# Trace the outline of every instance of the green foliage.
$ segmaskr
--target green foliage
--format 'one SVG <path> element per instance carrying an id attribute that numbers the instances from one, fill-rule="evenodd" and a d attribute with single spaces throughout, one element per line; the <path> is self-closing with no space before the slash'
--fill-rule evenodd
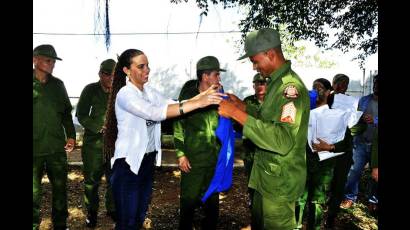
<path id="1" fill-rule="evenodd" d="M 290 32 L 289 35 L 290 44 L 298 40 L 313 40 L 318 47 L 339 49 L 345 52 L 352 50 L 358 50 L 359 52 L 355 59 L 359 59 L 362 65 L 366 57 L 377 52 L 378 46 L 378 32 L 377 28 L 378 20 L 378 5 L 377 0 L 273 0 L 196 0 L 198 7 L 203 10 L 201 15 L 207 15 L 209 8 L 208 2 L 215 4 L 221 4 L 226 8 L 240 6 L 247 9 L 247 16 L 239 23 L 242 33 L 242 41 L 248 32 L 257 28 L 268 27 L 279 29 L 280 25 L 286 25 L 286 29 Z M 330 35 L 335 35 L 336 41 L 329 43 L 329 39 Z M 169 0 L 173 3 L 188 2 L 188 0 Z M 336 34 L 329 34 L 329 28 L 334 30 Z"/>

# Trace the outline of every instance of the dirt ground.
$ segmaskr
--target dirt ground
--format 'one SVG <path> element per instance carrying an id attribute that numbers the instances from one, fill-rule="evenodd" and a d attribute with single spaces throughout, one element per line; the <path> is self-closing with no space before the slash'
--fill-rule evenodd
<path id="1" fill-rule="evenodd" d="M 151 229 L 177 229 L 178 223 L 179 195 L 180 191 L 179 189 L 180 173 L 178 169 L 174 167 L 160 167 L 155 172 L 153 196 L 147 217 L 151 220 Z M 220 217 L 217 229 L 239 229 L 247 225 L 250 221 L 250 214 L 247 205 L 247 186 L 243 167 L 235 167 L 233 175 L 233 187 L 227 192 L 220 195 Z M 83 205 L 82 195 L 83 193 L 83 178 L 80 166 L 70 165 L 68 179 L 68 203 L 69 213 L 68 224 L 70 229 L 89 229 L 85 227 L 85 218 L 86 212 Z M 362 202 L 364 198 L 360 197 L 361 203 L 356 204 L 352 210 L 342 212 L 337 220 L 337 225 L 335 229 L 377 229 L 377 219 L 371 216 L 367 212 L 366 207 Z M 43 197 L 41 209 L 42 217 L 41 230 L 52 229 L 50 216 L 51 196 L 51 187 L 46 176 L 43 179 Z M 114 228 L 113 222 L 105 214 L 104 200 L 105 182 L 104 177 L 100 189 L 100 209 L 98 215 L 98 223 L 96 229 L 103 230 L 110 230 Z M 199 226 L 199 221 L 197 217 L 195 224 Z M 200 216 L 200 211 L 198 211 L 196 216 Z"/>

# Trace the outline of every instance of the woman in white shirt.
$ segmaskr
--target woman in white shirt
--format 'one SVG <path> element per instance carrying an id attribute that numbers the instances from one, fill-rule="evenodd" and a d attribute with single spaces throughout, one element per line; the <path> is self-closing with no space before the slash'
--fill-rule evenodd
<path id="1" fill-rule="evenodd" d="M 122 53 L 118 60 L 115 70 L 112 90 L 108 104 L 106 123 L 106 128 L 104 136 L 104 151 L 105 159 L 110 161 L 112 168 L 111 184 L 116 208 L 117 223 L 115 229 L 140 229 L 144 220 L 148 207 L 152 189 L 154 167 L 161 165 L 160 121 L 182 115 L 196 109 L 205 107 L 211 104 L 219 104 L 222 99 L 223 94 L 216 92 L 217 86 L 213 86 L 205 92 L 197 95 L 189 100 L 179 103 L 166 98 L 154 89 L 145 85 L 148 81 L 150 69 L 147 57 L 141 50 L 129 49 Z"/>

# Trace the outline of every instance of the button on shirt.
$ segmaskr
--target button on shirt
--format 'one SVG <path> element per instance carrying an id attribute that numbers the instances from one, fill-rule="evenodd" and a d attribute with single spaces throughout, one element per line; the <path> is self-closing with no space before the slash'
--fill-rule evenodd
<path id="1" fill-rule="evenodd" d="M 145 85 L 143 91 L 139 90 L 134 84 L 127 80 L 126 84 L 117 94 L 115 105 L 115 110 L 117 121 L 118 134 L 115 144 L 115 149 L 114 156 L 111 160 L 111 166 L 113 166 L 116 159 L 121 158 L 125 158 L 126 161 L 130 166 L 131 171 L 137 175 L 144 155 L 147 151 L 148 143 L 154 143 L 155 148 L 158 152 L 156 158 L 156 165 L 161 166 L 161 130 L 160 121 L 165 120 L 167 111 L 168 104 L 174 104 L 176 102 L 163 96 L 158 92 L 147 85 Z M 150 141 L 147 128 L 147 120 L 157 121 L 154 125 L 154 135 Z"/>

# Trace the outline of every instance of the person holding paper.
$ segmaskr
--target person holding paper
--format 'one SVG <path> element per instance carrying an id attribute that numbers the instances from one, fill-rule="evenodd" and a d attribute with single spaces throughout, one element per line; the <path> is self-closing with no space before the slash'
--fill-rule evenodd
<path id="1" fill-rule="evenodd" d="M 327 197 L 333 175 L 333 169 L 335 161 L 335 158 L 331 158 L 321 161 L 320 162 L 319 155 L 321 151 L 338 152 L 344 151 L 343 144 L 343 140 L 335 144 L 331 144 L 320 138 L 311 141 L 312 149 L 307 143 L 306 148 L 307 170 L 307 177 L 305 190 L 298 202 L 296 208 L 296 216 L 298 227 L 301 230 L 304 217 L 304 210 L 306 206 L 308 208 L 307 225 L 307 229 L 320 229 L 323 218 L 323 210 Z M 313 81 L 313 89 L 317 91 L 316 107 L 312 111 L 320 107 L 328 107 L 328 99 L 332 88 L 330 82 L 322 77 Z M 310 116 L 310 120 L 309 124 L 313 123 L 314 116 Z"/>
<path id="2" fill-rule="evenodd" d="M 352 137 L 351 132 L 348 128 L 345 133 L 345 136 L 343 141 L 344 145 L 344 151 L 345 153 L 335 158 L 335 163 L 333 171 L 333 176 L 330 188 L 330 192 L 328 204 L 328 211 L 327 218 L 325 222 L 325 226 L 330 228 L 333 227 L 335 219 L 340 209 L 340 203 L 342 202 L 344 195 L 344 188 L 349 170 L 353 162 L 352 157 Z M 344 94 L 347 90 L 349 83 L 349 77 L 344 74 L 336 74 L 333 78 L 332 85 L 333 91 L 329 97 L 328 104 L 333 104 L 333 101 L 336 94 Z"/>

